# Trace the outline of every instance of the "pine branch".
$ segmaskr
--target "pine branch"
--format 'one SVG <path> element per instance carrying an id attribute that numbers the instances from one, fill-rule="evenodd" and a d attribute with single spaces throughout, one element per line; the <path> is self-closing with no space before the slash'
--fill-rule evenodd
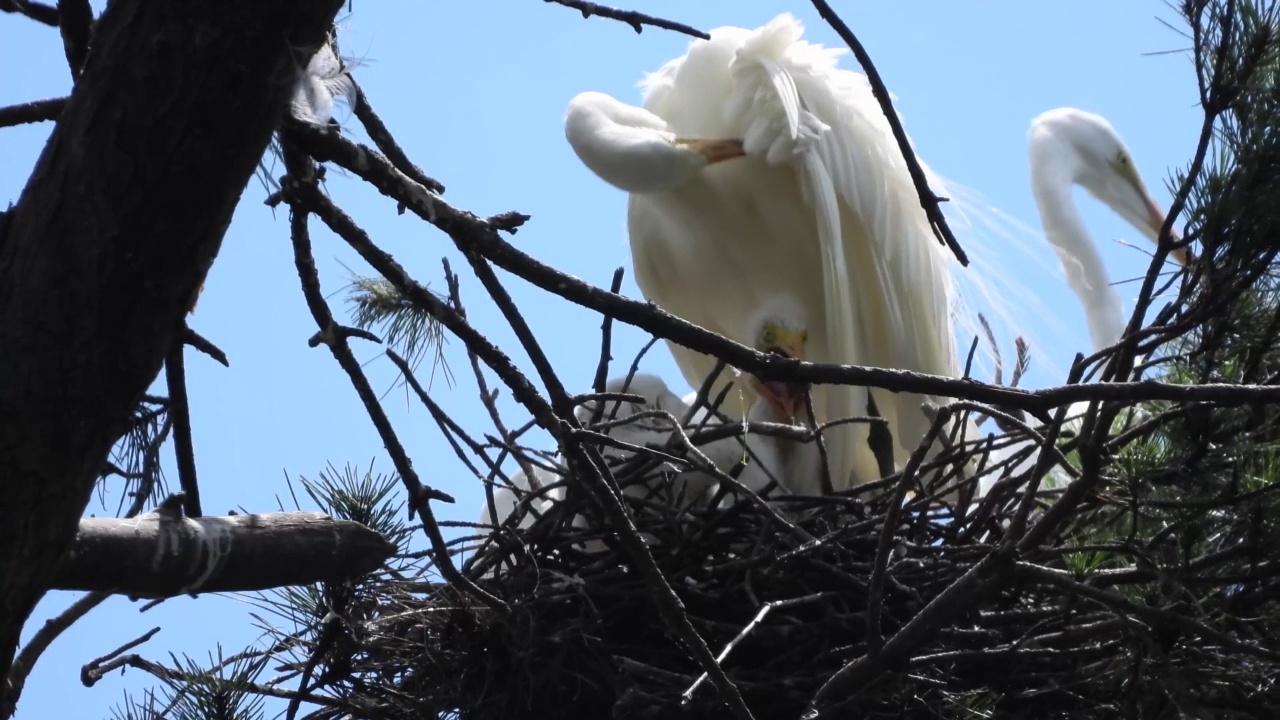
<path id="1" fill-rule="evenodd" d="M 423 358 L 429 354 L 433 356 L 433 367 L 448 368 L 443 351 L 448 339 L 440 323 L 428 313 L 404 297 L 390 282 L 383 278 L 355 277 L 352 281 L 348 301 L 354 306 L 353 321 L 356 327 L 377 332 L 389 346 L 400 352 L 415 370 Z"/>

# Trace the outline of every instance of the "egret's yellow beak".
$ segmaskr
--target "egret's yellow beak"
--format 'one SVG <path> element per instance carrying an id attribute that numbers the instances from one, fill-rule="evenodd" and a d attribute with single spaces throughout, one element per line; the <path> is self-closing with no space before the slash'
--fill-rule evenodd
<path id="1" fill-rule="evenodd" d="M 745 156 L 745 150 L 741 140 L 717 140 L 683 139 L 676 138 L 675 144 L 689 149 L 702 155 L 706 160 L 710 164 Z"/>
<path id="2" fill-rule="evenodd" d="M 807 341 L 807 331 L 801 330 L 791 330 L 779 327 L 771 327 L 768 332 L 769 340 L 763 350 L 765 352 L 778 354 L 782 356 L 799 360 L 805 360 L 805 348 Z"/>
<path id="3" fill-rule="evenodd" d="M 1144 197 L 1149 217 L 1148 222 L 1154 233 L 1158 237 L 1165 221 L 1166 215 L 1155 200 L 1149 194 Z M 1188 253 L 1186 247 L 1179 247 L 1170 252 L 1173 257 L 1180 265 L 1186 266 L 1188 260 Z M 1176 228 L 1171 228 L 1171 237 L 1176 243 L 1182 239 Z"/>
<path id="4" fill-rule="evenodd" d="M 803 416 L 806 400 L 810 387 L 809 382 L 795 381 L 761 381 L 757 380 L 755 384 L 757 390 L 783 417 L 794 420 Z M 770 327 L 767 332 L 769 340 L 762 351 L 804 361 L 807 332 L 789 330 L 777 327 Z"/>

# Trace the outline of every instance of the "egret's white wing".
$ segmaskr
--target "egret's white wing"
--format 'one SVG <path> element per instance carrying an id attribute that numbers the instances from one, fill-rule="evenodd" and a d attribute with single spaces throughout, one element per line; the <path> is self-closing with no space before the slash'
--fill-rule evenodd
<path id="1" fill-rule="evenodd" d="M 952 291 L 944 248 L 936 241 L 889 125 L 863 76 L 836 68 L 836 53 L 800 40 L 801 24 L 785 14 L 758 31 L 739 51 L 732 71 L 739 82 L 751 76 L 752 63 L 768 75 L 784 109 L 799 107 L 801 127 L 820 128 L 814 138 L 802 137 L 801 153 L 810 199 L 818 216 L 821 235 L 839 228 L 848 257 L 842 282 L 853 297 L 851 313 L 828 309 L 837 324 L 855 316 L 844 335 L 859 346 L 842 350 L 852 362 L 953 376 L 959 374 L 951 317 Z M 928 421 L 920 410 L 921 396 L 875 391 L 878 407 L 896 432 L 900 464 L 927 429 Z M 826 182 L 846 210 L 832 215 Z M 828 292 L 828 305 L 837 301 L 839 286 Z M 786 98 L 793 86 L 797 98 Z"/>

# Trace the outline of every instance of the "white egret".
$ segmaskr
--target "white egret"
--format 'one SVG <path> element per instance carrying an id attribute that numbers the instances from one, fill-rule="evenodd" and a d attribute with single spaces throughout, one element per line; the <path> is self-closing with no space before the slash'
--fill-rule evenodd
<path id="1" fill-rule="evenodd" d="M 490 511 L 487 498 L 484 502 L 479 520 L 481 526 L 495 526 L 500 524 L 514 512 L 521 498 L 533 491 L 525 473 L 522 469 L 510 477 L 511 487 L 495 483 L 493 491 L 494 508 L 497 514 L 496 518 Z M 554 504 L 563 498 L 563 487 L 547 490 L 531 501 L 533 507 L 539 514 L 547 512 Z M 561 479 L 555 473 L 536 466 L 531 466 L 541 488 L 550 485 Z M 526 512 L 517 527 L 524 528 L 531 526 L 538 516 L 533 512 Z"/>
<path id="2" fill-rule="evenodd" d="M 1065 107 L 1046 111 L 1032 120 L 1028 138 L 1032 186 L 1045 234 L 1059 256 L 1068 282 L 1084 307 L 1095 352 L 1116 343 L 1127 324 L 1120 297 L 1115 290 L 1097 248 L 1085 227 L 1071 198 L 1072 185 L 1079 184 L 1155 243 L 1166 216 L 1147 188 L 1125 143 L 1111 123 L 1101 116 L 1075 108 Z M 1078 431 L 1088 402 L 1073 403 L 1068 429 Z M 1177 263 L 1185 265 L 1188 253 L 1181 247 L 1172 253 Z M 1125 422 L 1133 412 L 1142 413 L 1138 407 L 1123 416 Z"/>
<path id="3" fill-rule="evenodd" d="M 1099 251 L 1085 227 L 1072 198 L 1072 187 L 1078 184 L 1154 242 L 1164 222 L 1165 213 L 1149 193 L 1122 138 L 1104 117 L 1074 108 L 1065 107 L 1047 111 L 1033 119 L 1028 136 L 1032 188 L 1046 238 L 1053 245 L 1069 284 L 1083 305 L 1094 351 L 1116 344 L 1127 324 L 1120 296 L 1113 286 Z M 1180 248 L 1172 253 L 1177 262 L 1186 264 L 1186 251 Z"/>
<path id="4" fill-rule="evenodd" d="M 739 477 L 740 482 L 754 491 L 760 492 L 772 481 L 777 482 L 785 492 L 802 495 L 821 495 L 823 474 L 821 455 L 817 442 L 803 442 L 753 433 L 747 436 L 746 447 L 755 460 L 745 467 Z M 767 301 L 755 311 L 748 323 L 747 337 L 753 338 L 752 346 L 758 351 L 796 358 L 805 358 L 809 332 L 807 317 L 801 305 L 791 295 L 781 295 Z M 808 426 L 805 402 L 812 389 L 807 383 L 790 381 L 762 381 L 752 375 L 749 382 L 756 394 L 756 399 L 747 417 L 749 421 Z"/>
<path id="5" fill-rule="evenodd" d="M 332 42 L 327 42 L 311 57 L 306 68 L 298 70 L 290 106 L 290 114 L 296 119 L 310 124 L 325 125 L 333 118 L 336 100 L 343 100 L 350 106 L 354 105 L 357 93 L 355 84 L 349 73 L 350 68 L 345 66 L 336 53 Z"/>
<path id="6" fill-rule="evenodd" d="M 745 443 L 737 435 L 703 444 L 698 448 L 716 468 L 727 474 L 732 472 L 740 462 L 746 462 L 737 479 L 744 486 L 754 492 L 761 493 L 770 487 L 770 480 L 787 492 L 786 484 L 780 481 L 784 470 L 784 457 L 778 444 L 774 442 L 775 438 L 747 433 Z M 791 417 L 775 410 L 775 405 L 757 391 L 753 391 L 755 399 L 751 408 L 744 419 L 747 423 L 760 422 L 788 423 Z M 721 425 L 723 421 L 718 417 L 712 416 L 708 407 L 702 407 L 695 412 L 688 425 L 688 429 L 709 428 Z M 696 391 L 682 398 L 686 405 L 692 406 L 698 396 Z M 734 502 L 731 497 L 725 497 L 721 507 L 726 507 Z M 775 397 L 783 401 L 781 394 Z"/>
<path id="7" fill-rule="evenodd" d="M 1117 343 L 1127 324 L 1123 305 L 1098 250 L 1082 220 L 1071 195 L 1074 185 L 1079 185 L 1154 242 L 1165 220 L 1165 213 L 1150 194 L 1122 137 L 1104 117 L 1075 108 L 1063 107 L 1044 112 L 1032 120 L 1028 134 L 1031 185 L 1045 235 L 1058 256 L 1066 279 L 1081 303 L 1086 316 L 1093 351 L 1098 351 Z M 1080 430 L 1089 402 L 1073 403 L 1063 429 L 1074 433 Z M 991 451 L 990 463 L 998 463 L 1021 451 L 1030 440 Z M 1043 481 L 1044 488 L 1060 487 L 1070 481 L 1066 473 L 1055 467 Z M 1038 457 L 1033 453 L 1011 471 L 1014 475 L 1031 470 Z M 1142 410 L 1132 407 L 1115 420 L 1120 429 Z M 1171 253 L 1180 265 L 1187 262 L 1187 252 L 1180 248 Z M 997 478 L 989 477 L 983 480 L 979 495 L 984 495 Z"/>
<path id="8" fill-rule="evenodd" d="M 629 193 L 628 225 L 636 281 L 646 297 L 671 313 L 748 345 L 746 314 L 779 293 L 795 297 L 810 321 L 805 360 L 895 368 L 955 377 L 960 373 L 951 316 L 954 300 L 946 250 L 936 240 L 888 124 L 863 75 L 836 67 L 842 53 L 800 40 L 802 25 L 785 13 L 758 30 L 719 27 L 645 80 L 644 108 L 632 107 L 600 93 L 581 93 L 570 102 L 565 120 L 566 138 L 584 164 L 602 179 Z M 864 424 L 843 424 L 831 432 L 834 490 L 880 478 Z M 899 467 L 928 429 L 920 395 L 872 390 L 878 411 L 888 421 Z M 868 389 L 846 386 L 814 387 L 815 413 L 819 422 L 866 413 Z M 671 343 L 671 349 L 688 383 L 698 388 L 715 366 L 715 359 Z M 744 412 L 755 401 L 750 388 L 744 388 Z"/>
<path id="9" fill-rule="evenodd" d="M 688 409 L 688 404 L 675 395 L 659 377 L 646 374 L 637 374 L 628 381 L 626 377 L 611 379 L 606 383 L 605 392 L 634 394 L 645 398 L 639 403 L 620 401 L 605 401 L 602 422 L 626 420 L 634 416 L 653 411 L 668 413 L 680 421 Z M 640 417 L 604 430 L 616 440 L 641 447 L 666 444 L 675 426 L 664 416 Z M 497 520 L 491 514 L 486 500 L 479 519 L 480 525 L 497 525 L 513 513 L 521 496 L 532 491 L 524 471 L 519 471 L 511 477 L 512 488 L 495 484 L 494 499 Z M 671 488 L 678 498 L 681 491 L 691 498 L 702 498 L 714 483 L 708 476 L 692 471 L 680 472 L 668 462 L 660 469 L 675 476 Z M 533 508 L 543 514 L 564 498 L 564 487 L 558 487 L 545 492 L 533 501 Z M 615 464 L 623 462 L 634 455 L 635 451 L 605 446 L 599 448 L 608 462 Z M 597 400 L 583 403 L 574 413 L 581 424 L 589 427 Z M 555 473 L 534 466 L 533 470 L 541 485 L 548 485 L 560 479 Z M 649 484 L 635 484 L 624 489 L 624 493 L 634 496 L 648 494 Z M 518 523 L 520 528 L 530 527 L 536 518 L 531 511 Z M 573 525 L 585 527 L 585 517 L 574 517 Z M 603 548 L 600 542 L 587 543 L 590 549 Z"/>
<path id="10" fill-rule="evenodd" d="M 605 386 L 605 392 L 637 395 L 644 398 L 643 402 L 635 403 L 618 400 L 605 400 L 601 422 L 615 421 L 620 423 L 604 430 L 611 438 L 639 447 L 666 445 L 689 409 L 689 405 L 671 390 L 661 378 L 650 374 L 638 373 L 629 379 L 625 377 L 610 379 Z M 667 461 L 647 483 L 636 483 L 622 489 L 625 495 L 642 496 L 651 492 L 653 480 L 669 478 L 670 497 L 680 499 L 682 503 L 697 502 L 703 499 L 716 483 L 711 476 L 696 470 L 684 470 Z M 600 451 L 611 464 L 621 463 L 632 457 L 636 451 L 601 445 Z M 577 419 L 586 427 L 590 425 L 596 401 L 587 401 L 575 411 Z"/>

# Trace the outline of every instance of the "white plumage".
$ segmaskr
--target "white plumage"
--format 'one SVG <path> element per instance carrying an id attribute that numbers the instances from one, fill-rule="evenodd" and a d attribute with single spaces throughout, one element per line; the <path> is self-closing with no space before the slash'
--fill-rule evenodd
<path id="1" fill-rule="evenodd" d="M 629 380 L 625 377 L 610 379 L 605 386 L 605 393 L 626 393 L 644 397 L 641 403 L 610 400 L 605 401 L 601 421 L 606 423 L 610 418 L 620 423 L 604 430 L 611 438 L 639 447 L 653 446 L 664 448 L 688 413 L 689 405 L 671 391 L 662 379 L 652 374 L 637 373 Z M 622 489 L 626 494 L 638 497 L 651 493 L 656 482 L 669 482 L 668 496 L 689 503 L 701 501 L 712 491 L 716 483 L 710 475 L 697 470 L 688 470 L 666 461 L 649 475 L 645 483 L 632 484 Z M 634 456 L 635 451 L 607 446 L 600 446 L 603 457 L 612 464 L 622 463 Z M 589 427 L 597 401 L 590 401 L 577 408 L 575 414 L 584 427 Z M 672 443 L 671 453 L 679 457 L 681 444 Z"/>
<path id="2" fill-rule="evenodd" d="M 1128 323 L 1121 297 L 1112 285 L 1107 268 L 1075 205 L 1071 192 L 1076 184 L 1110 208 L 1150 240 L 1156 241 L 1166 215 L 1150 194 L 1122 137 L 1104 117 L 1075 108 L 1063 107 L 1044 112 L 1032 120 L 1028 136 L 1031 185 L 1045 235 L 1059 257 L 1065 277 L 1084 308 L 1093 352 L 1116 344 Z M 1089 402 L 1079 402 L 1072 404 L 1063 429 L 1075 434 L 1080 431 Z M 1136 406 L 1118 415 L 1113 431 L 1120 431 L 1130 423 L 1144 419 L 1145 413 Z M 1027 443 L 1016 443 L 991 452 L 991 463 L 1000 462 L 1021 451 Z M 1044 480 L 1044 488 L 1064 486 L 1069 479 L 1063 471 L 1054 468 Z M 1012 474 L 1030 471 L 1037 459 L 1035 453 L 1017 465 Z M 1171 253 L 1177 262 L 1185 265 L 1188 253 L 1180 249 Z M 989 490 L 995 479 L 985 479 L 980 494 Z"/>
<path id="3" fill-rule="evenodd" d="M 483 526 L 495 526 L 500 524 L 514 512 L 520 500 L 533 490 L 524 471 L 519 471 L 510 477 L 511 487 L 495 483 L 493 489 L 494 508 L 497 513 L 496 519 L 490 512 L 487 499 L 483 503 L 479 523 Z M 538 514 L 527 511 L 518 525 L 519 528 L 526 528 L 532 525 L 540 514 L 546 512 L 563 497 L 563 488 L 554 488 L 540 494 L 529 502 Z M 535 466 L 533 470 L 541 487 L 550 485 L 560 480 L 556 474 Z"/>
<path id="4" fill-rule="evenodd" d="M 718 28 L 645 80 L 644 109 L 631 107 L 598 93 L 584 93 L 569 103 L 565 135 L 582 161 L 601 178 L 630 193 L 628 221 L 636 281 L 647 298 L 672 313 L 748 345 L 746 315 L 776 295 L 791 295 L 802 305 L 811 323 L 806 360 L 906 369 L 947 376 L 960 374 L 951 318 L 953 296 L 945 250 L 935 239 L 887 122 L 863 75 L 836 68 L 839 52 L 801 41 L 802 24 L 786 13 L 760 29 Z M 862 425 L 845 424 L 829 440 L 836 491 L 880 477 Z M 917 394 L 871 391 L 896 440 L 895 461 L 901 466 L 929 427 Z M 862 387 L 814 387 L 818 422 L 866 413 L 868 391 Z M 673 344 L 671 349 L 686 379 L 696 388 L 714 367 L 716 360 Z M 756 399 L 746 388 L 744 413 Z"/>
<path id="5" fill-rule="evenodd" d="M 299 70 L 294 86 L 289 114 L 301 121 L 322 126 L 332 119 L 336 100 L 344 100 L 349 106 L 354 104 L 356 96 L 356 86 L 346 67 L 336 53 L 332 42 L 326 42 L 310 59 L 306 68 Z"/>
<path id="6" fill-rule="evenodd" d="M 1094 352 L 1117 343 L 1127 323 L 1120 295 L 1114 288 L 1097 246 L 1092 240 L 1072 199 L 1072 186 L 1079 185 L 1118 214 L 1150 240 L 1156 241 L 1166 215 L 1149 193 L 1122 138 L 1104 117 L 1066 106 L 1045 112 L 1032 120 L 1028 141 L 1032 188 L 1046 238 L 1059 256 L 1066 279 L 1084 307 Z M 1174 259 L 1185 265 L 1186 252 L 1181 250 L 1173 252 Z"/>
<path id="7" fill-rule="evenodd" d="M 637 372 L 629 381 L 623 376 L 606 382 L 605 392 L 637 395 L 644 399 L 638 403 L 615 400 L 605 400 L 601 423 L 611 425 L 600 430 L 614 439 L 638 447 L 664 448 L 675 431 L 676 423 L 685 419 L 697 393 L 683 399 L 673 393 L 660 377 Z M 739 478 L 752 491 L 762 491 L 773 477 L 781 482 L 789 470 L 775 438 L 752 434 L 746 441 L 747 452 L 737 438 L 727 438 L 704 444 L 699 449 L 716 468 L 729 473 L 747 453 L 749 459 Z M 666 461 L 647 476 L 646 481 L 624 487 L 624 493 L 633 497 L 649 495 L 657 488 L 656 483 L 666 483 L 666 496 L 687 504 L 705 501 L 719 484 L 711 474 Z M 485 526 L 498 525 L 514 511 L 520 498 L 532 490 L 522 470 L 511 477 L 511 487 L 494 484 L 495 520 L 485 501 L 478 522 Z M 788 422 L 763 398 L 759 398 L 746 420 L 757 422 Z M 559 486 L 543 493 L 531 502 L 538 513 L 544 513 L 564 498 L 564 488 Z M 638 451 L 601 445 L 600 450 L 606 461 L 615 467 L 633 457 Z M 583 427 L 590 427 L 596 401 L 587 401 L 574 412 Z M 534 466 L 540 484 L 546 486 L 560 480 L 555 473 Z M 709 414 L 703 407 L 690 420 L 687 431 L 692 432 Z M 534 513 L 527 513 L 517 527 L 528 528 L 535 520 Z M 721 421 L 713 417 L 706 421 L 708 427 L 718 425 Z M 586 519 L 580 516 L 574 519 L 574 524 L 582 527 Z M 816 465 L 803 470 L 813 476 L 817 471 Z M 680 455 L 679 445 L 672 445 L 671 454 Z"/>

